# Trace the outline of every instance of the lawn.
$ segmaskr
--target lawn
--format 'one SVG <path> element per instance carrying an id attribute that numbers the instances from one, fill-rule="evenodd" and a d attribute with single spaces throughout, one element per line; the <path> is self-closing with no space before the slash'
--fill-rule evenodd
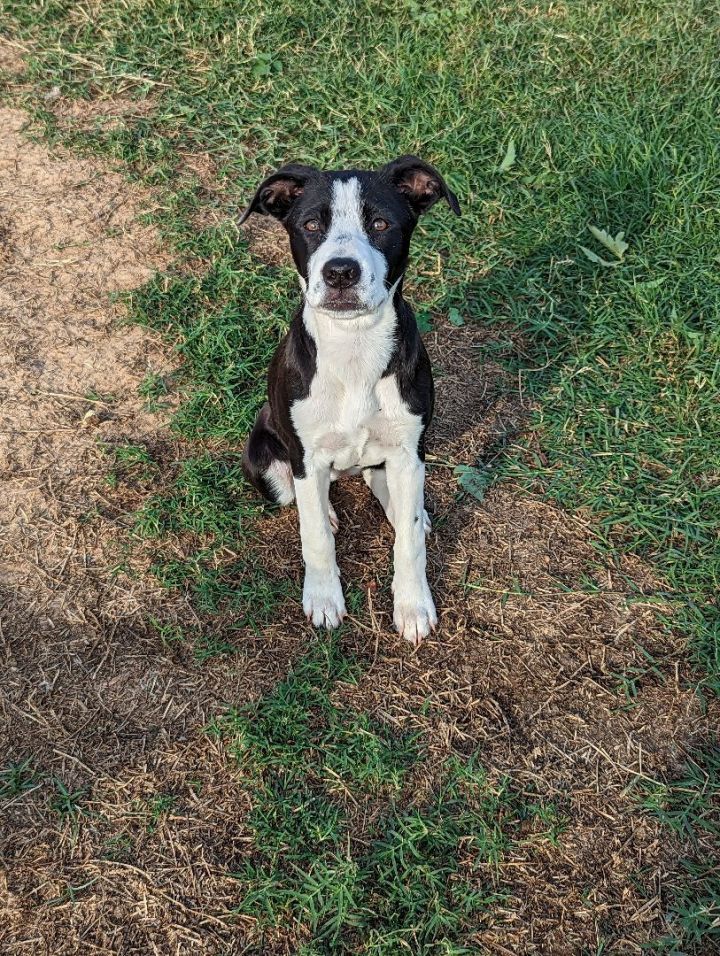
<path id="1" fill-rule="evenodd" d="M 188 595 L 194 617 L 153 616 L 161 652 L 182 648 L 195 669 L 241 658 L 266 634 L 293 642 L 284 674 L 246 700 L 228 700 L 201 733 L 228 757 L 221 788 L 243 792 L 242 846 L 215 863 L 236 881 L 236 900 L 223 920 L 235 935 L 204 939 L 202 952 L 395 953 L 709 953 L 720 948 L 719 830 L 720 552 L 720 143 L 719 8 L 715 4 L 661 0 L 418 3 L 179 0 L 84 2 L 6 0 L 0 30 L 26 53 L 26 73 L 3 79 L 3 98 L 33 113 L 44 140 L 103 157 L 161 198 L 154 217 L 175 264 L 126 298 L 130 319 L 162 335 L 177 362 L 173 377 L 148 374 L 141 393 L 151 410 L 174 398 L 172 433 L 182 452 L 171 459 L 142 446 L 119 445 L 108 454 L 109 488 L 133 490 L 126 547 L 165 588 Z M 239 213 L 266 171 L 292 160 L 328 167 L 373 167 L 409 151 L 435 163 L 462 201 L 462 219 L 436 209 L 419 228 L 408 290 L 429 345 L 442 396 L 428 482 L 439 535 L 429 557 L 439 592 L 440 634 L 416 655 L 398 646 L 387 625 L 388 539 L 358 491 L 343 492 L 340 519 L 361 529 L 340 553 L 352 619 L 338 635 L 312 634 L 301 618 L 295 525 L 256 500 L 240 475 L 239 450 L 263 398 L 265 370 L 297 298 L 295 273 L 274 251 L 276 235 L 238 230 Z M 30 753 L 7 763 L 0 792 L 13 800 L 32 787 Z M 88 107 L 83 122 L 63 122 L 54 104 L 76 100 Z M 575 623 L 560 636 L 552 630 L 567 612 Z M 519 558 L 499 560 L 512 534 Z M 79 798 L 59 792 L 69 818 Z M 538 685 L 550 682 L 559 695 L 545 701 Z M 97 101 L 116 108 L 92 114 Z"/>

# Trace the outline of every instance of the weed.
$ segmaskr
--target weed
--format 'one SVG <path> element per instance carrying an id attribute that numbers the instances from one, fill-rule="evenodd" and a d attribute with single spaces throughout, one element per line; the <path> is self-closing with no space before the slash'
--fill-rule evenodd
<path id="1" fill-rule="evenodd" d="M 66 818 L 76 821 L 83 813 L 82 802 L 87 794 L 85 789 L 81 788 L 73 791 L 68 789 L 61 779 L 55 777 L 54 784 L 56 795 L 52 800 L 50 805 L 52 810 L 58 813 L 61 818 Z"/>
<path id="2" fill-rule="evenodd" d="M 0 799 L 5 800 L 13 799 L 35 788 L 40 778 L 38 772 L 34 769 L 32 758 L 26 758 L 25 760 L 12 764 L 0 771 Z"/>

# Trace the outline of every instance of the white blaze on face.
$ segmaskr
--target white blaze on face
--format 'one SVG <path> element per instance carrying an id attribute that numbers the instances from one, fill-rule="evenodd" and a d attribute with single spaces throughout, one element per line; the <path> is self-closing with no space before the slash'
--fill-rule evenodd
<path id="1" fill-rule="evenodd" d="M 344 181 L 337 180 L 333 186 L 330 227 L 324 240 L 309 260 L 306 297 L 311 307 L 322 309 L 327 289 L 322 273 L 323 266 L 330 260 L 337 258 L 352 258 L 360 265 L 360 280 L 353 289 L 364 311 L 374 311 L 384 302 L 387 296 L 385 281 L 387 273 L 387 261 L 377 248 L 372 245 L 365 229 L 360 182 L 354 177 Z"/>

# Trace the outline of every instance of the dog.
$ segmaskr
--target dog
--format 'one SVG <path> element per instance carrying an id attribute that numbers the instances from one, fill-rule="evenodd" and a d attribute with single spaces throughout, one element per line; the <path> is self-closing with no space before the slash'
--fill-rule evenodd
<path id="1" fill-rule="evenodd" d="M 254 214 L 274 217 L 285 226 L 304 298 L 273 358 L 268 374 L 268 400 L 260 411 L 243 453 L 243 472 L 254 487 L 279 506 L 297 502 L 304 565 L 303 610 L 315 627 L 336 628 L 347 614 L 334 549 L 338 521 L 329 499 L 330 482 L 342 474 L 362 474 L 394 529 L 393 620 L 399 634 L 416 644 L 437 626 L 437 614 L 427 580 L 425 538 L 431 526 L 424 506 L 425 434 L 433 413 L 434 389 L 430 363 L 412 310 L 403 297 L 403 283 L 412 235 L 420 216 L 443 198 L 456 215 L 460 215 L 459 201 L 434 166 L 407 154 L 376 170 L 325 171 L 294 163 L 283 167 L 262 182 L 239 222 Z"/>

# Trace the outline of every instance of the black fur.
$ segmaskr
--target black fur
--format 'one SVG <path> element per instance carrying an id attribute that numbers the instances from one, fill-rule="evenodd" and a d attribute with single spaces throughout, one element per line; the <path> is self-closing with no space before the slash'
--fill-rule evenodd
<path id="1" fill-rule="evenodd" d="M 270 404 L 266 402 L 260 411 L 244 449 L 242 464 L 244 473 L 248 479 L 264 497 L 274 501 L 274 495 L 264 476 L 268 468 L 277 460 L 284 462 L 289 460 L 287 447 L 279 436 L 274 426 Z"/>

